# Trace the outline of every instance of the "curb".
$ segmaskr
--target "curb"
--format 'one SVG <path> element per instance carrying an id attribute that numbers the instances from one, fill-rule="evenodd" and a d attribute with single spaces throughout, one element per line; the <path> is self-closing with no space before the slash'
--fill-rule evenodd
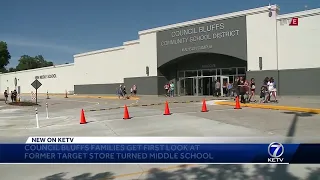
<path id="1" fill-rule="evenodd" d="M 68 95 L 68 98 L 85 98 L 100 99 L 110 99 L 115 100 L 113 99 L 118 99 L 118 97 L 116 96 L 92 96 L 88 95 L 90 96 L 76 95 Z M 50 96 L 61 97 L 65 97 L 65 95 L 63 94 L 49 94 L 49 98 Z M 138 100 L 141 98 L 137 97 L 132 97 L 128 99 L 126 100 Z M 38 96 L 47 96 L 47 94 L 38 94 Z M 20 94 L 23 95 L 31 95 L 29 94 Z"/>
<path id="2" fill-rule="evenodd" d="M 256 108 L 262 109 L 279 110 L 283 110 L 297 112 L 304 112 L 309 113 L 320 114 L 320 109 L 312 108 L 295 107 L 293 106 L 279 106 L 273 105 L 255 104 L 241 104 L 241 107 L 245 107 Z M 235 106 L 235 103 L 233 102 L 214 102 L 218 105 L 224 105 L 231 106 Z"/>
<path id="3" fill-rule="evenodd" d="M 164 102 L 160 103 L 156 103 L 144 104 L 139 104 L 141 105 L 135 104 L 127 105 L 127 107 L 143 107 L 154 106 L 163 105 L 166 103 Z M 202 100 L 195 100 L 197 101 L 191 100 L 193 101 L 173 101 L 169 102 L 168 100 L 168 104 L 180 104 L 191 103 L 195 103 L 202 102 Z M 121 106 L 117 107 L 113 107 L 104 109 L 98 109 L 84 110 L 87 111 L 93 112 L 96 111 L 100 111 L 113 110 L 122 108 L 125 106 Z M 206 101 L 217 100 L 226 100 L 224 99 L 215 99 L 217 98 L 213 99 L 213 98 L 211 99 L 206 99 Z"/>

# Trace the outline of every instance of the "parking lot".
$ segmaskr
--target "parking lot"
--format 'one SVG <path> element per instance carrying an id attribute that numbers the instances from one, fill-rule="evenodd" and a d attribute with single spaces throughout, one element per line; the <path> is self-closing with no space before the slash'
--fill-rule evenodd
<path id="1" fill-rule="evenodd" d="M 207 101 L 208 112 L 201 112 L 202 102 L 178 103 L 170 103 L 169 105 L 172 115 L 164 117 L 164 98 L 160 99 L 148 100 L 148 104 L 143 100 L 111 100 L 105 99 L 52 97 L 48 99 L 40 97 L 39 101 L 41 106 L 37 107 L 40 128 L 36 128 L 35 107 L 14 107 L 1 104 L 0 117 L 0 138 L 2 142 L 17 143 L 25 143 L 28 136 L 184 136 L 217 137 L 217 136 L 234 138 L 239 137 L 273 137 L 292 141 L 293 136 L 297 141 L 316 142 L 320 141 L 310 138 L 319 135 L 320 116 L 313 114 L 245 108 L 236 111 L 232 107 L 215 105 L 215 101 Z M 265 165 L 197 165 L 181 167 L 177 165 L 125 165 L 120 164 L 116 165 L 0 165 L 0 172 L 5 180 L 14 180 L 18 179 L 31 180 L 39 179 L 48 180 L 64 180 L 68 179 L 81 180 L 116 179 L 184 179 L 228 179 L 256 179 L 260 176 L 265 178 L 288 179 L 295 177 L 306 179 L 316 171 L 307 167 L 315 168 L 320 166 L 312 165 L 269 166 Z M 128 120 L 123 120 L 124 104 L 128 105 L 129 113 L 132 118 Z M 84 108 L 87 124 L 80 124 L 80 110 Z M 46 102 L 48 106 L 48 118 L 46 111 Z"/>

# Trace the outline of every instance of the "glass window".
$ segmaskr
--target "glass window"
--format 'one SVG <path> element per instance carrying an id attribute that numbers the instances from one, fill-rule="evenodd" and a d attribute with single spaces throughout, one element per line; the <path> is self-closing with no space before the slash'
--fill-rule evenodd
<path id="1" fill-rule="evenodd" d="M 246 68 L 238 68 L 237 71 L 238 71 L 237 74 L 239 75 L 242 74 L 240 75 L 245 74 L 246 74 Z"/>
<path id="2" fill-rule="evenodd" d="M 230 75 L 231 74 L 230 69 L 221 69 L 221 75 Z"/>
<path id="3" fill-rule="evenodd" d="M 223 75 L 236 75 L 236 68 L 224 68 L 226 69 L 221 69 L 222 76 Z"/>
<path id="4" fill-rule="evenodd" d="M 192 77 L 197 76 L 197 71 L 185 71 L 185 77 Z"/>
<path id="5" fill-rule="evenodd" d="M 202 70 L 203 76 L 215 76 L 216 74 L 216 69 L 213 69 L 209 70 Z"/>
<path id="6" fill-rule="evenodd" d="M 221 75 L 221 71 L 220 73 L 221 69 L 217 69 L 217 75 Z"/>
<path id="7" fill-rule="evenodd" d="M 237 73 L 237 69 L 235 68 L 230 68 L 231 74 L 229 75 L 236 75 Z"/>

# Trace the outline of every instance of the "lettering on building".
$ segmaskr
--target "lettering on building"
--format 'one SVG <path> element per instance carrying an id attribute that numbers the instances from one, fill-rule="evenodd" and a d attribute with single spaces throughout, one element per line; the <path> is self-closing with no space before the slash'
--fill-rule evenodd
<path id="1" fill-rule="evenodd" d="M 239 35 L 241 30 L 237 29 L 225 30 L 225 24 L 223 23 L 216 23 L 208 25 L 197 27 L 190 27 L 185 29 L 175 30 L 171 32 L 171 37 L 172 39 L 161 41 L 160 44 L 162 46 L 174 45 L 188 43 L 193 43 L 201 41 L 209 41 L 217 39 L 226 38 L 231 38 Z M 194 49 L 208 49 L 208 47 L 204 48 L 205 47 L 188 47 L 190 48 L 185 48 L 181 50 L 184 51 L 193 51 L 189 49 Z"/>
<path id="2" fill-rule="evenodd" d="M 56 78 L 57 77 L 56 74 L 51 74 L 47 75 L 35 76 L 35 79 L 43 79 L 52 78 Z"/>
<path id="3" fill-rule="evenodd" d="M 214 64 L 204 64 L 206 65 L 202 65 L 201 68 L 215 68 L 217 66 Z"/>

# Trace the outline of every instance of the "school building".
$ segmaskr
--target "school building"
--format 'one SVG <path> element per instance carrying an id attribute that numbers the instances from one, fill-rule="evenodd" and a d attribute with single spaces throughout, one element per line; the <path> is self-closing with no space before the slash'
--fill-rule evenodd
<path id="1" fill-rule="evenodd" d="M 74 55 L 74 63 L 24 71 L 0 74 L 0 86 L 2 91 L 16 89 L 21 93 L 29 93 L 34 90 L 31 84 L 37 78 L 42 84 L 38 91 L 40 93 L 63 93 L 68 92 L 78 94 L 114 94 L 121 83 L 129 90 L 132 85 L 137 85 L 139 95 L 160 95 L 164 93 L 164 84 L 172 80 L 176 85 L 175 94 L 183 96 L 188 95 L 192 96 L 211 95 L 213 84 L 215 80 L 232 82 L 236 76 L 246 76 L 246 78 L 255 78 L 257 86 L 260 86 L 264 77 L 273 77 L 277 83 L 278 95 L 319 95 L 320 55 L 320 8 L 287 14 L 280 15 L 280 10 L 277 5 L 273 5 L 231 13 L 145 30 L 138 32 L 138 40 L 124 42 L 122 46 Z"/>

